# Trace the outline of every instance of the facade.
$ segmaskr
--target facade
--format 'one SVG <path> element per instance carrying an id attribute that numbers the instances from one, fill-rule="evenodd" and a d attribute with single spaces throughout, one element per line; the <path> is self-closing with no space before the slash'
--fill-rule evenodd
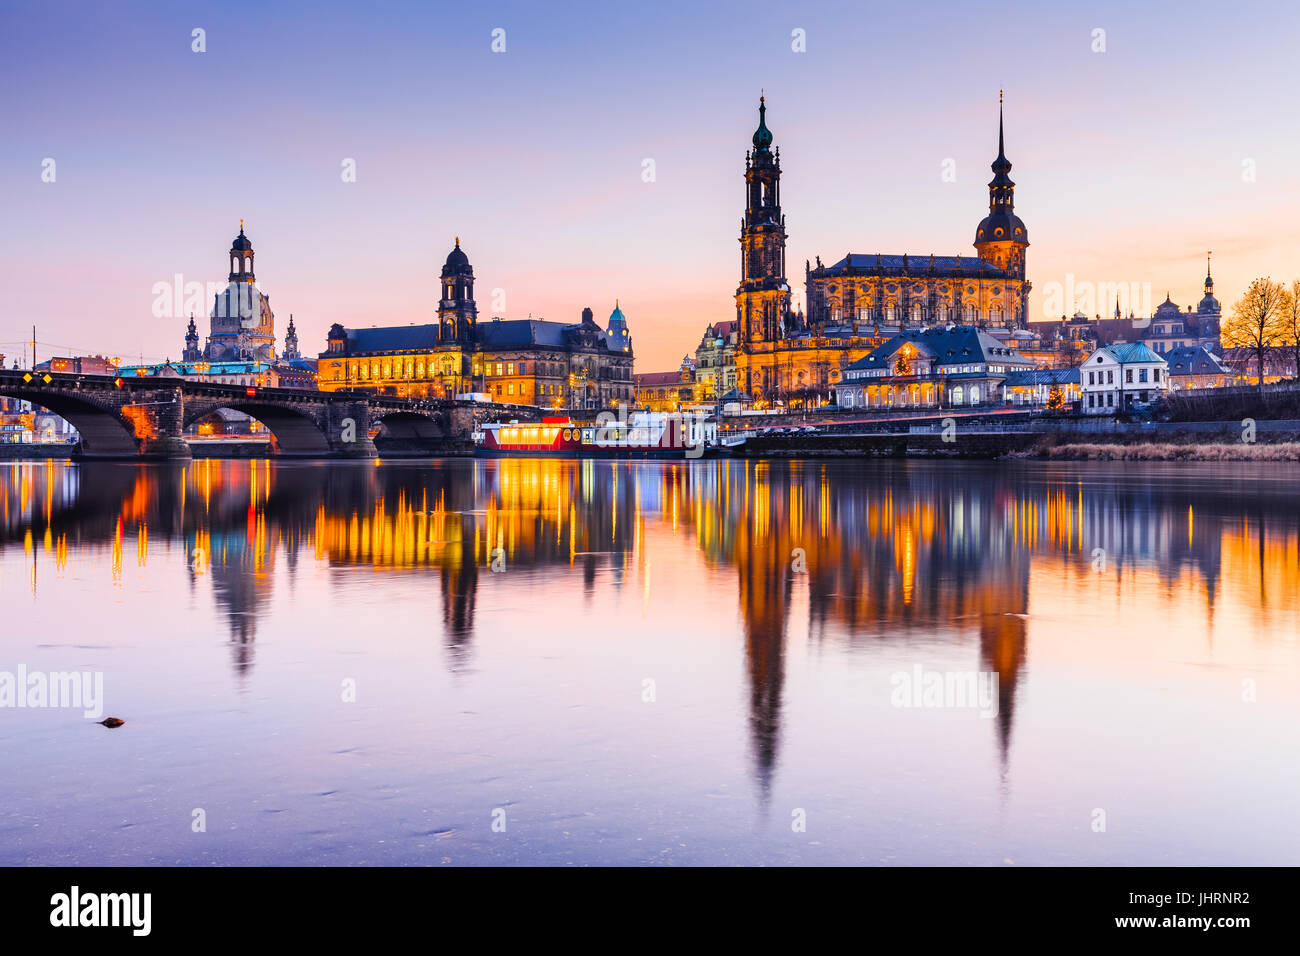
<path id="1" fill-rule="evenodd" d="M 318 356 L 318 386 L 325 390 L 352 388 L 408 397 L 452 398 L 463 393 L 486 393 L 496 402 L 530 405 L 551 409 L 592 410 L 630 404 L 634 397 L 632 342 L 625 317 L 617 303 L 604 330 L 595 322 L 591 308 L 583 309 L 579 322 L 569 324 L 538 319 L 479 321 L 473 292 L 474 272 L 458 240 L 442 270 L 436 323 L 350 330 L 337 323 L 328 331 L 327 350 Z"/>
<path id="2" fill-rule="evenodd" d="M 1192 347 L 1174 348 L 1161 356 L 1167 361 L 1167 372 L 1170 390 L 1212 388 L 1224 387 L 1234 384 L 1235 374 L 1217 355 L 1200 346 Z"/>
<path id="3" fill-rule="evenodd" d="M 1077 402 L 1081 399 L 1080 368 L 1037 368 L 1037 369 L 1010 372 L 1003 383 L 1002 390 L 1005 403 L 1012 406 L 1047 407 L 1052 399 L 1053 389 L 1057 392 L 1065 405 Z"/>
<path id="4" fill-rule="evenodd" d="M 736 387 L 736 345 L 738 336 L 735 321 L 715 323 L 707 327 L 695 354 L 695 377 L 697 386 L 697 396 L 702 400 L 715 400 Z"/>
<path id="5" fill-rule="evenodd" d="M 973 256 L 917 256 L 850 253 L 831 266 L 804 264 L 808 316 L 791 311 L 785 254 L 785 219 L 780 206 L 780 156 L 765 122 L 765 100 L 760 98 L 760 121 L 745 159 L 746 207 L 741 226 L 741 281 L 736 292 L 736 371 L 738 388 L 759 400 L 795 399 L 818 400 L 828 396 L 849 367 L 896 334 L 930 325 L 963 323 L 970 326 L 1005 326 L 1023 328 L 1027 323 L 1030 285 L 1025 279 L 1025 253 L 1029 243 L 1025 225 L 1014 212 L 1014 183 L 1010 178 L 1011 163 L 1005 157 L 1001 112 L 999 120 L 999 150 L 989 187 L 989 212 L 976 228 Z"/>
<path id="6" fill-rule="evenodd" d="M 836 391 L 837 404 L 844 408 L 868 408 L 873 409 L 966 407 L 1003 404 L 1003 385 L 1009 374 L 1031 370 L 1034 363 L 980 329 L 962 326 L 902 331 L 845 370 L 844 379 Z"/>
<path id="7" fill-rule="evenodd" d="M 683 406 L 696 400 L 700 393 L 700 386 L 697 378 L 698 372 L 694 362 L 687 355 L 678 370 L 670 372 L 644 373 L 635 375 L 635 402 L 637 406 L 652 412 L 674 412 L 680 410 Z"/>
<path id="8" fill-rule="evenodd" d="M 1102 415 L 1122 413 L 1158 400 L 1169 387 L 1166 360 L 1141 343 L 1129 343 L 1103 347 L 1094 352 L 1081 367 L 1081 411 L 1085 414 Z"/>

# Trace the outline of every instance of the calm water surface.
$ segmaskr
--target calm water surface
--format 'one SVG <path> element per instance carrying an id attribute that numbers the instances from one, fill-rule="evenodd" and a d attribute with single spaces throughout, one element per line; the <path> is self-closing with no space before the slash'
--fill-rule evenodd
<path id="1" fill-rule="evenodd" d="M 367 464 L 197 462 L 184 466 L 0 463 L 0 670 L 102 672 L 106 715 L 127 720 L 110 731 L 72 709 L 0 708 L 0 863 L 476 864 L 1085 864 L 1300 863 L 1298 797 L 1300 470 L 1285 466 L 1069 463 L 460 461 Z M 901 676 L 921 673 L 997 675 L 993 707 L 897 707 Z"/>

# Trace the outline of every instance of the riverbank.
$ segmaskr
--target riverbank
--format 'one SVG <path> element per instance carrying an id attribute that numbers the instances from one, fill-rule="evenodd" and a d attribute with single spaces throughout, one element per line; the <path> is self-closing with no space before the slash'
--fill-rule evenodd
<path id="1" fill-rule="evenodd" d="M 1143 442 L 1127 444 L 1076 443 L 1058 445 L 1048 445 L 1007 453 L 1006 458 L 1020 459 L 1123 461 L 1187 461 L 1228 462 L 1232 461 L 1289 462 L 1300 461 L 1300 442 L 1282 442 L 1270 444 L 1235 443 L 1177 444 L 1171 443 Z"/>

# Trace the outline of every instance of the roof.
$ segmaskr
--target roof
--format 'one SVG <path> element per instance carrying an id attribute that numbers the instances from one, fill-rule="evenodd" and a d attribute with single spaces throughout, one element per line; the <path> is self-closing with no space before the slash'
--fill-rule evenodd
<path id="1" fill-rule="evenodd" d="M 1176 348 L 1166 353 L 1164 357 L 1168 365 L 1168 374 L 1173 375 L 1214 374 L 1229 374 L 1229 370 L 1218 357 L 1209 352 L 1205 348 L 1197 346 Z"/>
<path id="2" fill-rule="evenodd" d="M 564 331 L 578 327 L 574 325 L 544 320 L 525 319 L 521 320 L 495 320 L 484 323 L 475 323 L 475 340 L 484 346 L 497 349 L 538 345 L 543 346 L 566 347 Z"/>
<path id="3" fill-rule="evenodd" d="M 1038 369 L 1020 370 L 1008 372 L 1004 381 L 1004 387 L 1081 384 L 1081 368 Z"/>
<path id="4" fill-rule="evenodd" d="M 1163 358 L 1142 343 L 1127 343 L 1107 346 L 1097 350 L 1098 353 L 1105 352 L 1121 364 L 1164 362 Z"/>
<path id="5" fill-rule="evenodd" d="M 906 268 L 909 274 L 927 274 L 932 268 L 936 272 L 959 272 L 963 275 L 972 274 L 981 274 L 993 276 L 1004 276 L 1006 271 L 991 263 L 972 255 L 964 256 L 944 256 L 893 254 L 868 254 L 852 253 L 832 265 L 815 271 L 831 275 L 842 274 L 848 267 L 868 274 L 878 269 L 900 271 Z"/>
<path id="6" fill-rule="evenodd" d="M 888 360 L 904 343 L 911 343 L 926 353 L 934 356 L 940 366 L 973 362 L 1003 361 L 1009 363 L 1033 364 L 1026 357 L 982 330 L 971 326 L 952 326 L 948 327 L 903 331 L 892 337 L 863 358 L 849 366 L 847 370 L 864 370 L 888 367 Z"/>
<path id="7" fill-rule="evenodd" d="M 634 375 L 634 385 L 639 386 L 655 386 L 678 385 L 683 384 L 681 378 L 681 369 L 668 372 L 644 373 Z"/>
<path id="8" fill-rule="evenodd" d="M 494 320 L 475 323 L 475 342 L 484 347 L 498 349 L 537 346 L 567 348 L 566 331 L 578 329 L 579 325 L 535 319 L 513 320 Z M 437 324 L 412 325 L 343 330 L 346 341 L 344 354 L 348 355 L 432 350 L 440 344 Z M 606 347 L 613 347 L 616 341 L 626 344 L 628 337 L 607 337 Z"/>
<path id="9" fill-rule="evenodd" d="M 230 362 L 177 362 L 142 365 L 122 365 L 118 373 L 123 377 L 139 377 L 142 369 L 144 376 L 213 375 L 225 375 L 262 373 L 272 369 L 273 365 L 269 363 L 249 361 L 232 361 Z"/>
<path id="10" fill-rule="evenodd" d="M 423 324 L 419 325 L 382 327 L 358 329 L 345 329 L 346 342 L 345 353 L 391 352 L 429 349 L 438 344 L 438 326 L 434 324 Z"/>

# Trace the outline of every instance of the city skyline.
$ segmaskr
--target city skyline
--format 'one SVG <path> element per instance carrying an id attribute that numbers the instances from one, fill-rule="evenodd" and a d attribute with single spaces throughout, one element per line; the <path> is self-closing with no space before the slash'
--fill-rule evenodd
<path id="1" fill-rule="evenodd" d="M 709 323 L 734 319 L 737 220 L 743 211 L 743 164 L 761 88 L 783 162 L 791 282 L 797 306 L 805 305 L 799 264 L 850 252 L 968 255 L 996 148 L 997 90 L 1006 89 L 1007 150 L 1014 158 L 1020 212 L 1032 233 L 1030 319 L 1042 320 L 1052 284 L 1149 283 L 1154 307 L 1168 291 L 1182 307 L 1195 302 L 1209 248 L 1225 309 L 1257 274 L 1286 280 L 1300 240 L 1278 211 L 1298 198 L 1281 174 L 1296 137 L 1263 117 L 1285 105 L 1280 91 L 1294 68 L 1266 48 L 1286 31 L 1241 22 L 1216 25 L 1213 70 L 1183 70 L 1205 28 L 1194 10 L 1181 18 L 1101 4 L 1082 16 L 1008 8 L 1005 41 L 1015 62 L 988 67 L 987 41 L 969 44 L 955 15 L 925 34 L 928 52 L 951 66 L 941 77 L 908 68 L 908 43 L 886 44 L 882 33 L 913 39 L 921 28 L 894 13 L 804 12 L 770 5 L 700 13 L 699 31 L 630 23 L 623 14 L 594 8 L 580 35 L 519 6 L 484 13 L 407 11 L 426 31 L 328 6 L 312 19 L 237 3 L 223 22 L 207 11 L 163 12 L 135 21 L 129 34 L 97 11 L 61 32 L 57 15 L 33 9 L 24 14 L 50 27 L 33 42 L 4 41 L 7 61 L 28 78 L 3 159 L 15 221 L 6 247 L 18 277 L 0 350 L 17 357 L 34 322 L 41 350 L 178 359 L 188 316 L 154 319 L 155 283 L 219 281 L 228 238 L 242 217 L 261 254 L 259 283 L 277 302 L 279 336 L 292 312 L 307 356 L 323 350 L 327 328 L 431 322 L 441 261 L 459 235 L 478 271 L 484 313 L 576 323 L 584 306 L 603 316 L 620 300 L 636 343 L 638 371 L 674 368 Z M 679 70 L 650 70 L 648 62 L 671 51 Z M 256 23 L 232 46 L 227 21 Z M 192 51 L 194 28 L 204 29 L 204 53 Z M 55 160 L 55 181 L 42 182 L 44 160 Z M 342 181 L 346 161 L 355 161 L 355 182 Z M 971 83 L 951 84 L 966 63 Z M 506 51 L 491 52 L 498 27 Z"/>

